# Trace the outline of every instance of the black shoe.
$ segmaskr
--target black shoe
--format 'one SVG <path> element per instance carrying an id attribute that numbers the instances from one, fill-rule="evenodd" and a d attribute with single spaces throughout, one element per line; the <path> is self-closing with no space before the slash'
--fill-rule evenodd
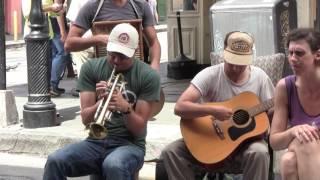
<path id="1" fill-rule="evenodd" d="M 50 92 L 51 97 L 57 97 L 61 95 L 61 94 L 57 89 L 51 88 L 49 94 Z"/>
<path id="2" fill-rule="evenodd" d="M 63 88 L 56 87 L 58 88 L 54 88 L 59 92 L 61 93 L 59 94 L 65 93 L 65 89 Z"/>
<path id="3" fill-rule="evenodd" d="M 76 90 L 76 88 L 72 88 L 71 91 L 72 96 L 77 97 L 79 97 L 79 92 L 80 91 Z"/>

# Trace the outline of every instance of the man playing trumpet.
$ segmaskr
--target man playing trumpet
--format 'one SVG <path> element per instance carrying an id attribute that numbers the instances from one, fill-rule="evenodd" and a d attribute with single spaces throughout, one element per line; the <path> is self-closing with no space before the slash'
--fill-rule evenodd
<path id="1" fill-rule="evenodd" d="M 94 117 L 101 100 L 108 97 L 111 92 L 111 101 L 107 106 L 108 110 L 112 112 L 111 119 L 106 123 L 107 137 L 102 139 L 96 139 L 89 137 L 81 142 L 69 145 L 55 152 L 49 156 L 45 167 L 43 179 L 48 180 L 62 180 L 68 177 L 75 177 L 93 174 L 102 174 L 104 179 L 115 179 L 119 180 L 126 179 L 133 179 L 134 175 L 143 165 L 145 150 L 146 126 L 148 120 L 152 115 L 152 103 L 160 100 L 160 78 L 157 72 L 148 65 L 143 62 L 133 58 L 135 52 L 138 47 L 139 35 L 135 28 L 129 24 L 123 23 L 114 27 L 109 36 L 107 47 L 108 55 L 104 60 L 98 59 L 90 60 L 82 66 L 77 88 L 80 90 L 81 115 L 83 124 L 87 126 L 94 122 Z M 106 82 L 111 76 L 113 69 L 118 73 L 122 74 L 126 84 L 122 91 L 116 90 L 113 92 L 105 91 L 112 82 Z"/>

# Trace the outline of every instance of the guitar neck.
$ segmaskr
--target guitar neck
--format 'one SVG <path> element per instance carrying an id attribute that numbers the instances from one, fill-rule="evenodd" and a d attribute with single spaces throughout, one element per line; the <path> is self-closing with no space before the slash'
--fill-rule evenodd
<path id="1" fill-rule="evenodd" d="M 273 107 L 274 104 L 273 99 L 274 98 L 267 100 L 263 102 L 262 103 L 255 106 L 249 109 L 248 112 L 251 117 L 266 111 L 272 107 Z"/>

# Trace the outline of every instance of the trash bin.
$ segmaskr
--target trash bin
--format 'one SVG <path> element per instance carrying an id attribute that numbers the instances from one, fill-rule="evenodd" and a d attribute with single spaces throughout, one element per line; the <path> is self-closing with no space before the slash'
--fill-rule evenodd
<path id="1" fill-rule="evenodd" d="M 222 0 L 212 5 L 210 9 L 211 37 L 212 41 L 212 51 L 220 54 L 223 50 L 223 41 L 226 34 L 232 31 L 244 31 L 250 33 L 255 39 L 256 56 L 268 55 L 280 52 L 285 53 L 285 38 L 289 31 L 297 27 L 297 9 L 295 0 Z"/>

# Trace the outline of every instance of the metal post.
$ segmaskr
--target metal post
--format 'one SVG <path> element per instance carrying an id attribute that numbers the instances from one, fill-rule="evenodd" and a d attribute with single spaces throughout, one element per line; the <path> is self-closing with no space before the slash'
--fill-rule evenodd
<path id="1" fill-rule="evenodd" d="M 180 54 L 177 58 L 176 56 L 176 61 L 192 61 L 191 59 L 187 57 L 184 53 L 183 46 L 182 36 L 181 21 L 181 12 L 179 11 L 176 12 L 177 17 L 177 21 L 178 33 L 179 46 L 180 50 Z"/>
<path id="2" fill-rule="evenodd" d="M 29 35 L 25 37 L 26 45 L 27 60 L 28 74 L 28 102 L 24 105 L 23 116 L 23 124 L 25 128 L 36 128 L 41 127 L 56 126 L 56 111 L 55 104 L 51 100 L 49 92 L 50 67 L 51 59 L 51 52 L 49 40 L 49 36 L 47 30 L 46 16 L 43 14 L 41 0 L 32 0 L 31 10 L 29 15 L 30 19 L 30 24 L 31 31 Z"/>
<path id="3" fill-rule="evenodd" d="M 5 40 L 5 27 L 4 10 L 4 0 L 0 0 L 0 24 L 3 24 L 1 25 L 0 26 L 0 90 L 6 90 L 6 57 Z"/>

